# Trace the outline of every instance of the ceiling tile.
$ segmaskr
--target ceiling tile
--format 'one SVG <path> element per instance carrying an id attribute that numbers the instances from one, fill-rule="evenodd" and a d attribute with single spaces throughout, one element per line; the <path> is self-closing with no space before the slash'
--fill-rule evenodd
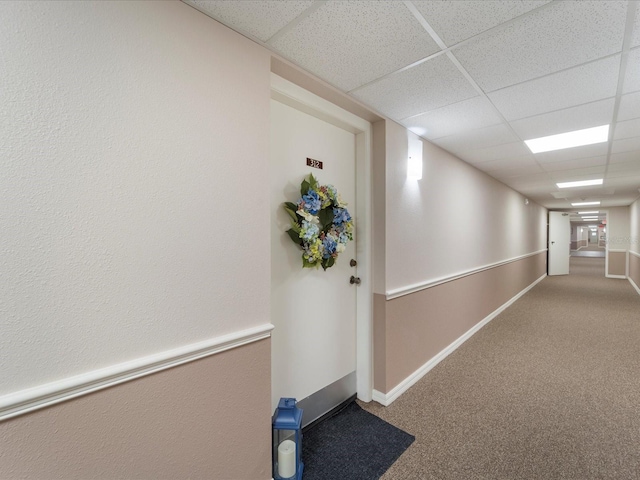
<path id="1" fill-rule="evenodd" d="M 606 179 L 607 178 L 625 177 L 631 175 L 640 175 L 640 159 L 637 160 L 639 161 L 612 163 L 608 166 Z"/>
<path id="2" fill-rule="evenodd" d="M 440 138 L 432 141 L 437 145 L 453 153 L 457 150 L 471 151 L 477 149 L 517 142 L 519 140 L 506 125 L 500 124 L 470 131 L 463 133 Z"/>
<path id="3" fill-rule="evenodd" d="M 602 165 L 600 166 L 590 167 L 559 171 L 549 172 L 549 174 L 554 181 L 557 182 L 588 180 L 603 178 L 606 166 Z M 570 191 L 578 191 L 583 188 L 595 188 L 592 186 L 590 187 L 582 187 L 567 189 Z M 603 188 L 599 186 L 598 189 Z"/>
<path id="4" fill-rule="evenodd" d="M 620 96 L 621 98 L 617 120 L 622 121 L 636 118 L 640 118 L 640 92 L 633 93 Z"/>
<path id="5" fill-rule="evenodd" d="M 235 29 L 251 35 L 265 42 L 272 36 L 314 3 L 313 1 L 298 1 L 270 0 L 266 1 L 246 0 L 241 2 L 198 0 L 188 0 L 192 5 L 223 23 Z"/>
<path id="6" fill-rule="evenodd" d="M 628 151 L 621 153 L 612 153 L 609 157 L 609 164 L 617 163 L 628 162 L 633 162 L 640 161 L 640 152 L 634 151 Z"/>
<path id="7" fill-rule="evenodd" d="M 412 2 L 448 47 L 462 41 L 550 2 L 549 0 L 535 1 L 505 1 L 487 0 L 480 2 L 476 0 L 436 1 L 416 1 Z"/>
<path id="8" fill-rule="evenodd" d="M 614 139 L 622 139 L 635 137 L 640 136 L 640 118 L 630 120 L 616 123 L 614 135 Z"/>
<path id="9" fill-rule="evenodd" d="M 527 156 L 523 156 L 519 157 L 507 158 L 474 164 L 475 167 L 487 172 L 492 172 L 498 170 L 502 172 L 507 172 L 523 171 L 520 175 L 531 173 L 542 173 L 543 171 L 540 166 L 531 155 Z"/>
<path id="10" fill-rule="evenodd" d="M 401 119 L 414 115 L 427 112 L 438 108 L 477 96 L 477 92 L 444 53 L 409 69 L 393 75 L 354 91 L 352 95 L 394 119 Z"/>
<path id="11" fill-rule="evenodd" d="M 517 167 L 511 168 L 505 168 L 498 170 L 494 170 L 490 171 L 481 167 L 487 163 L 483 164 L 476 165 L 476 168 L 483 171 L 488 174 L 504 182 L 508 182 L 510 178 L 526 176 L 529 176 L 537 174 L 541 171 L 539 166 L 536 164 L 528 166 Z"/>
<path id="12" fill-rule="evenodd" d="M 559 162 L 605 155 L 608 153 L 608 142 L 604 143 L 572 148 L 535 154 L 536 160 L 541 163 L 555 162 Z"/>
<path id="13" fill-rule="evenodd" d="M 621 188 L 626 188 L 629 190 L 633 187 L 628 187 L 631 183 L 637 189 L 640 185 L 640 174 L 636 175 L 626 175 L 623 177 L 616 177 L 608 178 L 606 182 L 608 187 Z"/>
<path id="14" fill-rule="evenodd" d="M 589 103 L 527 118 L 511 122 L 511 126 L 522 139 L 530 139 L 592 127 L 612 123 L 615 98 L 608 99 Z"/>
<path id="15" fill-rule="evenodd" d="M 514 120 L 554 111 L 616 96 L 620 56 L 616 55 L 611 57 L 506 88 L 488 94 L 490 99 L 507 120 Z"/>
<path id="16" fill-rule="evenodd" d="M 433 139 L 458 133 L 468 130 L 499 124 L 502 120 L 488 100 L 483 96 L 479 96 L 439 108 L 423 114 L 403 120 L 404 125 L 417 133 L 418 129 L 422 131 L 421 136 L 429 139 Z"/>
<path id="17" fill-rule="evenodd" d="M 640 48 L 637 48 L 629 52 L 627 59 L 627 65 L 625 74 L 625 78 L 623 90 L 623 93 L 628 93 L 638 91 L 640 91 Z"/>
<path id="18" fill-rule="evenodd" d="M 284 56 L 340 88 L 349 91 L 441 50 L 402 2 L 388 1 L 343 1 L 327 3 L 282 36 L 274 40 L 271 46 Z"/>
<path id="19" fill-rule="evenodd" d="M 619 140 L 614 140 L 613 143 L 611 153 L 620 153 L 638 151 L 640 154 L 640 137 L 634 137 L 632 138 L 621 139 Z"/>
<path id="20" fill-rule="evenodd" d="M 602 156 L 557 162 L 540 163 L 542 167 L 545 171 L 550 172 L 578 169 L 578 168 L 595 167 L 600 166 L 605 168 L 607 161 L 607 156 L 603 154 Z"/>
<path id="21" fill-rule="evenodd" d="M 632 47 L 640 46 L 640 8 L 636 7 L 636 12 L 633 30 L 632 43 Z"/>
<path id="22" fill-rule="evenodd" d="M 546 185 L 548 191 L 555 187 L 548 173 L 544 172 L 535 174 L 531 174 L 514 176 L 509 176 L 507 172 L 492 172 L 492 176 L 493 176 L 502 180 L 513 188 L 519 189 L 521 186 L 528 185 L 526 186 Z"/>
<path id="23" fill-rule="evenodd" d="M 487 92 L 532 79 L 616 53 L 621 51 L 625 22 L 627 1 L 572 1 L 554 2 L 553 6 L 535 11 L 493 34 L 454 49 L 454 54 L 479 85 Z"/>
<path id="24" fill-rule="evenodd" d="M 506 159 L 514 159 L 520 157 L 528 157 L 535 163 L 535 159 L 530 151 L 523 142 L 518 141 L 513 143 L 501 144 L 483 148 L 479 148 L 468 150 L 461 150 L 456 152 L 465 160 L 475 165 L 486 162 L 491 162 Z"/>

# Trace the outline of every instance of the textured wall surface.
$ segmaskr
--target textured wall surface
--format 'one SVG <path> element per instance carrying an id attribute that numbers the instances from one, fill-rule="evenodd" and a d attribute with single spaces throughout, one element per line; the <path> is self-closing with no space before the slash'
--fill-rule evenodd
<path id="1" fill-rule="evenodd" d="M 482 320 L 499 308 L 546 273 L 546 252 L 533 256 L 387 301 L 381 306 L 375 299 L 376 311 L 375 335 L 384 332 L 384 359 L 379 358 L 378 351 L 374 352 L 376 358 L 375 389 L 383 393 L 387 393 Z"/>
<path id="2" fill-rule="evenodd" d="M 386 287 L 388 291 L 454 274 L 541 250 L 546 248 L 546 210 L 532 202 L 526 205 L 523 196 L 429 142 L 423 141 L 423 178 L 418 181 L 407 179 L 407 141 L 409 133 L 404 127 L 388 121 L 386 125 Z"/>
<path id="3" fill-rule="evenodd" d="M 268 172 L 269 56 L 266 50 L 229 30 L 182 2 L 0 2 L 1 31 L 0 106 L 0 170 L 0 320 L 0 395 L 269 322 L 269 243 L 255 239 L 269 235 L 269 204 L 256 201 Z"/>
<path id="4" fill-rule="evenodd" d="M 270 340 L 264 340 L 171 369 L 0 423 L 0 479 L 25 478 L 47 480 L 70 479 L 203 479 L 266 480 L 271 478 L 270 371 Z"/>
<path id="5" fill-rule="evenodd" d="M 606 236 L 607 238 L 607 249 L 620 250 L 628 250 L 630 247 L 630 209 L 627 205 L 623 207 L 612 207 L 608 209 L 607 220 L 606 226 L 607 230 Z"/>
<path id="6" fill-rule="evenodd" d="M 384 238 L 379 233 L 374 236 L 374 250 L 383 248 L 385 256 L 385 281 L 378 279 L 374 300 L 374 384 L 377 391 L 387 393 L 470 329 L 540 277 L 546 273 L 546 252 L 426 289 L 388 300 L 383 294 L 430 282 L 546 249 L 547 210 L 531 201 L 527 205 L 523 196 L 427 141 L 423 141 L 423 178 L 417 181 L 407 178 L 408 141 L 415 136 L 397 123 L 386 121 L 384 142 L 374 143 L 374 160 L 379 149 L 384 148 L 384 169 L 375 164 L 380 176 L 384 175 L 386 192 L 384 209 L 375 211 L 375 220 L 384 219 Z"/>
<path id="7" fill-rule="evenodd" d="M 640 199 L 638 199 L 629 207 L 630 213 L 630 250 L 640 254 Z"/>
<path id="8" fill-rule="evenodd" d="M 608 275 L 626 276 L 626 272 L 627 252 L 607 252 L 608 258 Z"/>

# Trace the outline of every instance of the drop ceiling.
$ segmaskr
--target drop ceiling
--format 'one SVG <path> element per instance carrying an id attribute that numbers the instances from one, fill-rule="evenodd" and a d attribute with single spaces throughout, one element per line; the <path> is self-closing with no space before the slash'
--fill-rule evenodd
<path id="1" fill-rule="evenodd" d="M 638 1 L 599 0 L 529 1 L 450 0 L 410 1 L 232 1 L 183 0 L 195 8 L 266 47 L 385 116 L 401 124 L 547 208 L 573 210 L 571 202 L 601 201 L 599 208 L 628 205 L 640 196 L 640 6 Z M 532 155 L 523 140 L 606 124 L 610 124 L 609 142 Z M 586 180 L 604 178 L 603 186 L 559 189 L 555 182 Z"/>

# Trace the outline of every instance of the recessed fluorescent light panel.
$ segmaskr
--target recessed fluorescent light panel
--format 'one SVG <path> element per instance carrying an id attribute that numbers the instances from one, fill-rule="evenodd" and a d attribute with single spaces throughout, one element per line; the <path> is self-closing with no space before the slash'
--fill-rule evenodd
<path id="1" fill-rule="evenodd" d="M 601 185 L 603 184 L 603 179 L 595 179 L 593 180 L 578 181 L 568 182 L 564 182 L 556 184 L 558 188 L 569 188 L 586 186 Z"/>
<path id="2" fill-rule="evenodd" d="M 533 154 L 576 147 L 600 143 L 608 141 L 609 125 L 603 125 L 596 127 L 548 136 L 524 141 Z"/>
<path id="3" fill-rule="evenodd" d="M 596 201 L 592 202 L 585 202 L 573 203 L 570 205 L 575 206 L 585 206 L 596 205 L 600 205 L 601 202 L 599 201 Z"/>
<path id="4" fill-rule="evenodd" d="M 584 211 L 582 212 L 578 212 L 579 215 L 584 215 L 595 214 L 599 214 L 599 211 Z"/>

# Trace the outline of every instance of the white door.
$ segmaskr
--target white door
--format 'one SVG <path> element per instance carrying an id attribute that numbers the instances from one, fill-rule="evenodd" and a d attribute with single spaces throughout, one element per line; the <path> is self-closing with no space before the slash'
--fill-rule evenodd
<path id="1" fill-rule="evenodd" d="M 549 248 L 548 275 L 569 275 L 570 247 L 570 237 L 571 233 L 570 218 L 569 214 L 565 212 L 549 212 Z"/>
<path id="2" fill-rule="evenodd" d="M 350 374 L 355 378 L 356 362 L 356 286 L 349 283 L 351 275 L 357 276 L 357 269 L 350 265 L 350 260 L 356 258 L 356 240 L 349 242 L 345 251 L 340 254 L 334 266 L 326 270 L 302 268 L 301 250 L 286 234 L 291 220 L 282 206 L 284 201 L 295 202 L 300 198 L 300 182 L 311 172 L 321 185 L 332 184 L 340 193 L 357 226 L 355 178 L 356 140 L 355 134 L 277 101 L 271 99 L 271 260 L 271 321 L 275 327 L 272 333 L 272 408 L 276 407 L 279 397 L 295 397 L 300 401 Z M 322 170 L 307 165 L 307 157 L 322 162 Z M 357 392 L 354 384 L 350 395 Z"/>

